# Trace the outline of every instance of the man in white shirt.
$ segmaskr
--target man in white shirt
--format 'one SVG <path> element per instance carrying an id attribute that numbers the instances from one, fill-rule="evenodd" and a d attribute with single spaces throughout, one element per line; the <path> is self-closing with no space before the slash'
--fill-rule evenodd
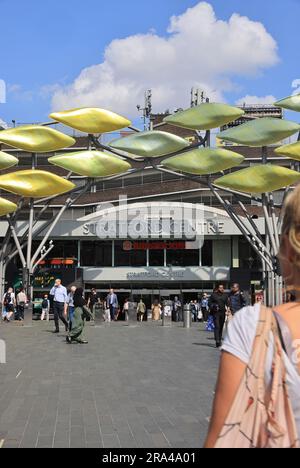
<path id="1" fill-rule="evenodd" d="M 53 288 L 51 289 L 50 294 L 53 298 L 53 309 L 55 325 L 55 329 L 53 333 L 59 333 L 59 318 L 65 326 L 65 331 L 68 332 L 68 323 L 66 319 L 68 302 L 68 297 L 67 290 L 62 284 L 61 280 L 57 279 Z"/>
<path id="2" fill-rule="evenodd" d="M 21 321 L 25 320 L 24 319 L 24 313 L 26 304 L 28 303 L 27 296 L 23 287 L 22 287 L 17 295 L 16 300 L 16 305 L 17 311 L 16 316 L 16 320 Z"/>

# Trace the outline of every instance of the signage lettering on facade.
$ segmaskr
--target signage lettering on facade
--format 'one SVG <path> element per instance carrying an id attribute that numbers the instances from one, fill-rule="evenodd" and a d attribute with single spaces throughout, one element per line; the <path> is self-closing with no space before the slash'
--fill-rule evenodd
<path id="1" fill-rule="evenodd" d="M 160 223 L 158 219 L 155 223 L 151 222 L 142 224 L 140 222 L 136 224 L 129 229 L 121 223 L 117 225 L 105 220 L 91 223 L 87 223 L 83 225 L 83 235 L 97 237 L 103 240 L 114 239 L 123 239 L 125 238 L 134 240 L 151 238 L 154 239 L 171 239 L 175 237 L 191 240 L 195 240 L 196 236 L 225 234 L 225 223 L 217 220 L 208 220 L 198 223 L 196 232 L 191 225 L 189 229 L 188 229 L 186 224 L 180 229 L 179 225 L 170 229 L 164 229 L 164 223 Z"/>
<path id="2" fill-rule="evenodd" d="M 134 251 L 157 250 L 185 250 L 186 248 L 186 242 L 184 241 L 169 241 L 163 242 L 165 241 L 150 242 L 144 241 L 146 242 L 138 241 L 134 242 L 128 241 L 124 241 L 123 246 L 123 250 L 125 251 L 129 251 L 133 250 Z"/>
<path id="3" fill-rule="evenodd" d="M 184 277 L 184 271 L 171 272 L 163 271 L 162 272 L 156 271 L 145 271 L 141 272 L 131 272 L 127 273 L 127 279 L 130 280 L 143 280 L 162 279 L 166 280 L 179 279 L 183 279 Z"/>

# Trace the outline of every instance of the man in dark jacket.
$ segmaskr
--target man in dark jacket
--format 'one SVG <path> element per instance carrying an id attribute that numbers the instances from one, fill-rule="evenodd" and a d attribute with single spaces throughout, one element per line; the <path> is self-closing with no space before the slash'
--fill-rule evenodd
<path id="1" fill-rule="evenodd" d="M 233 315 L 240 310 L 246 306 L 246 300 L 243 292 L 241 291 L 240 286 L 238 283 L 236 283 L 232 285 L 232 287 L 231 291 L 229 295 L 229 305 L 232 315 Z"/>
<path id="2" fill-rule="evenodd" d="M 214 317 L 214 321 L 215 331 L 214 329 L 216 343 L 216 347 L 220 348 L 222 344 L 223 332 L 226 316 L 228 309 L 229 304 L 228 300 L 228 296 L 225 291 L 224 285 L 220 284 L 210 297 L 208 302 L 211 315 Z"/>

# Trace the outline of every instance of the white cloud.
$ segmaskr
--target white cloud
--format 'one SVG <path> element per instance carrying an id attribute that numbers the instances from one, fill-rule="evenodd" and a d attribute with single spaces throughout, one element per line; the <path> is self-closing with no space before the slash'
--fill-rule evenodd
<path id="1" fill-rule="evenodd" d="M 6 122 L 0 118 L 0 127 L 3 127 L 4 129 L 8 128 L 8 126 Z"/>
<path id="2" fill-rule="evenodd" d="M 55 92 L 60 90 L 60 85 L 58 84 L 49 84 L 51 85 L 46 85 L 42 86 L 39 90 L 39 95 L 42 99 L 46 99 L 52 96 Z"/>
<path id="3" fill-rule="evenodd" d="M 254 76 L 278 62 L 277 44 L 261 23 L 252 21 L 248 18 L 234 13 L 228 21 L 218 20 L 212 6 L 205 2 L 201 2 L 181 15 L 172 17 L 165 38 L 152 31 L 146 34 L 139 34 L 112 41 L 105 50 L 103 62 L 83 69 L 73 83 L 67 86 L 60 86 L 54 93 L 52 100 L 52 110 L 60 110 L 78 106 L 100 106 L 133 117 L 136 113 L 136 104 L 143 104 L 143 93 L 148 88 L 153 88 L 153 98 L 154 110 L 162 111 L 167 108 L 184 107 L 188 106 L 188 94 L 192 86 L 198 87 L 205 91 L 212 100 L 222 100 L 224 92 L 234 89 L 233 76 Z"/>
<path id="4" fill-rule="evenodd" d="M 245 105 L 262 104 L 273 104 L 278 100 L 273 95 L 269 95 L 262 97 L 260 97 L 252 95 L 246 95 L 236 101 L 236 105 L 243 106 L 241 105 L 247 104 Z"/>
<path id="5" fill-rule="evenodd" d="M 34 96 L 34 92 L 29 90 L 25 90 L 20 84 L 8 84 L 8 94 L 12 95 L 14 100 L 16 100 L 22 102 L 27 102 L 32 101 Z"/>

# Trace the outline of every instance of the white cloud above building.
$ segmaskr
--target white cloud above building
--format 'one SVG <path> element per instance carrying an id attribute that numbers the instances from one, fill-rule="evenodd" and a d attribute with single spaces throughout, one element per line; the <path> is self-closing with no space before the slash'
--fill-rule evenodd
<path id="1" fill-rule="evenodd" d="M 149 88 L 153 88 L 153 103 L 155 111 L 187 106 L 189 89 L 193 86 L 202 89 L 214 101 L 224 100 L 224 93 L 236 89 L 235 77 L 257 77 L 266 69 L 279 62 L 277 44 L 262 23 L 253 21 L 247 17 L 235 13 L 226 21 L 218 19 L 212 6 L 206 2 L 200 2 L 179 16 L 172 17 L 165 35 L 161 36 L 152 31 L 144 34 L 136 34 L 126 38 L 113 40 L 106 48 L 103 61 L 83 69 L 73 82 L 65 86 L 55 85 L 52 100 L 52 110 L 59 110 L 84 106 L 100 106 L 132 117 L 137 114 L 136 105 L 143 104 L 144 91 Z"/>

